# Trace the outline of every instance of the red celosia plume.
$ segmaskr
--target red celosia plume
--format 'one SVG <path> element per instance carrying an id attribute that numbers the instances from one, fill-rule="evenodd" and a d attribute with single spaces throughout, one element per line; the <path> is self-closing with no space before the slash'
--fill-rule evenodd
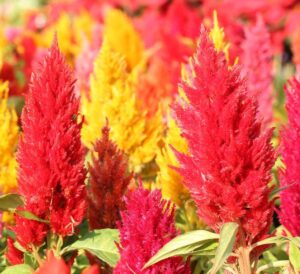
<path id="1" fill-rule="evenodd" d="M 143 270 L 144 264 L 165 244 L 177 235 L 174 222 L 174 209 L 167 200 L 162 200 L 161 192 L 158 190 L 151 191 L 144 189 L 140 186 L 139 188 L 129 193 L 126 198 L 126 210 L 121 212 L 122 220 L 119 225 L 121 241 L 120 242 L 120 248 L 121 258 L 114 271 L 115 274 L 128 274 L 132 273 L 143 274 L 157 273 L 160 274 L 164 273 L 169 274 L 187 274 L 191 272 L 188 264 L 183 262 L 181 258 L 177 257 L 170 258 Z"/>
<path id="2" fill-rule="evenodd" d="M 17 157 L 19 165 L 19 174 L 18 178 L 19 192 L 25 199 L 26 203 L 24 209 L 32 212 L 40 218 L 48 220 L 52 231 L 63 236 L 72 234 L 76 226 L 81 223 L 86 209 L 85 196 L 85 187 L 84 183 L 86 172 L 84 168 L 84 150 L 80 138 L 81 123 L 78 123 L 77 119 L 79 108 L 79 101 L 74 92 L 74 79 L 71 71 L 59 50 L 56 38 L 52 46 L 32 76 L 30 88 L 22 115 L 22 124 L 23 134 L 19 146 Z M 18 241 L 28 248 L 28 243 L 39 244 L 43 239 L 48 229 L 46 224 L 17 217 L 15 230 Z"/>
<path id="3" fill-rule="evenodd" d="M 258 108 L 260 119 L 262 119 L 264 123 L 264 128 L 269 127 L 273 119 L 273 107 L 272 84 L 273 81 L 272 76 L 272 51 L 270 35 L 262 17 L 258 17 L 255 25 L 245 29 L 245 39 L 242 45 L 243 50 L 241 60 L 244 67 L 243 71 L 247 77 L 247 89 L 250 96 L 257 98 L 258 104 Z"/>
<path id="4" fill-rule="evenodd" d="M 56 258 L 52 251 L 49 251 L 47 255 L 47 259 L 43 264 L 43 265 L 39 267 L 37 271 L 34 272 L 34 274 L 70 274 L 71 272 L 70 267 L 66 264 L 62 258 Z"/>
<path id="5" fill-rule="evenodd" d="M 189 155 L 176 153 L 180 166 L 179 171 L 183 178 L 186 186 L 189 190 L 198 207 L 198 214 L 206 223 L 218 232 L 223 224 L 231 221 L 239 223 L 241 231 L 245 236 L 248 244 L 261 238 L 267 234 L 272 221 L 273 207 L 273 202 L 269 200 L 270 189 L 268 187 L 271 177 L 270 171 L 274 162 L 274 152 L 270 143 L 272 130 L 261 133 L 261 122 L 257 118 L 257 108 L 255 103 L 247 96 L 246 83 L 241 77 L 240 68 L 236 66 L 229 68 L 223 52 L 217 52 L 206 31 L 202 28 L 197 52 L 192 60 L 192 68 L 194 76 L 190 83 L 183 82 L 182 87 L 186 94 L 189 103 L 183 104 L 175 104 L 173 108 L 176 119 L 189 145 Z"/>
<path id="6" fill-rule="evenodd" d="M 88 214 L 89 224 L 91 229 L 112 228 L 116 227 L 116 223 L 120 218 L 120 211 L 123 207 L 123 202 L 122 198 L 132 177 L 131 175 L 127 176 L 126 174 L 127 170 L 127 161 L 125 156 L 109 138 L 109 129 L 106 125 L 102 130 L 102 138 L 96 142 L 93 153 L 95 153 L 92 157 L 92 162 L 89 166 L 89 171 L 90 175 L 88 193 Z"/>
<path id="7" fill-rule="evenodd" d="M 290 82 L 290 86 L 285 89 L 287 98 L 286 105 L 288 116 L 288 124 L 281 134 L 282 139 L 281 150 L 283 161 L 286 167 L 281 171 L 280 178 L 280 183 L 282 187 L 290 185 L 290 187 L 280 193 L 281 202 L 281 209 L 280 214 L 281 223 L 295 236 L 300 236 L 300 178 L 300 168 L 299 164 L 300 160 L 300 115 L 299 111 L 300 103 L 300 82 L 297 78 L 293 78 Z"/>
<path id="8" fill-rule="evenodd" d="M 7 245 L 6 258 L 11 265 L 20 264 L 22 264 L 24 260 L 23 257 L 23 253 L 14 246 L 14 242 L 12 238 L 8 237 L 7 241 Z"/>

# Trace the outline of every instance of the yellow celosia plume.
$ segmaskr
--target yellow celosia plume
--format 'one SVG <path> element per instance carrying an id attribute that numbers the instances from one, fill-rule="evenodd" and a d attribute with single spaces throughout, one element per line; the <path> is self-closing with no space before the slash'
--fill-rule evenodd
<path id="1" fill-rule="evenodd" d="M 230 44 L 226 42 L 225 37 L 224 29 L 219 26 L 218 17 L 217 18 L 217 13 L 214 9 L 213 16 L 213 27 L 210 31 L 210 33 L 209 35 L 214 44 L 217 51 L 219 52 L 223 51 L 226 57 L 227 62 L 229 59 L 229 50 Z"/>
<path id="2" fill-rule="evenodd" d="M 168 130 L 164 141 L 165 145 L 158 154 L 156 158 L 156 162 L 160 170 L 158 174 L 156 182 L 159 188 L 161 188 L 163 197 L 171 200 L 175 203 L 180 206 L 185 199 L 189 196 L 188 191 L 183 185 L 181 176 L 176 171 L 171 168 L 171 166 L 178 167 L 178 162 L 170 145 L 171 145 L 178 151 L 184 153 L 188 153 L 188 146 L 185 139 L 181 135 L 180 129 L 173 118 L 169 117 L 168 122 Z"/>
<path id="3" fill-rule="evenodd" d="M 105 38 L 99 55 L 95 62 L 94 71 L 91 77 L 91 89 L 88 97 L 83 94 L 82 101 L 82 112 L 85 117 L 85 123 L 82 129 L 82 139 L 84 144 L 91 149 L 96 140 L 101 137 L 101 128 L 105 125 L 107 117 L 111 130 L 110 137 L 118 146 L 122 150 L 128 155 L 129 161 L 130 169 L 136 172 L 140 172 L 144 164 L 148 163 L 154 159 L 162 129 L 161 116 L 159 112 L 150 119 L 147 118 L 147 113 L 139 106 L 136 95 L 136 84 L 135 73 L 128 74 L 126 64 L 124 57 L 112 49 L 108 41 Z"/>
<path id="4" fill-rule="evenodd" d="M 0 189 L 1 193 L 7 193 L 11 192 L 16 189 L 17 185 L 16 171 L 17 165 L 15 155 L 15 151 L 18 139 L 18 133 L 19 131 L 17 121 L 17 115 L 15 111 L 7 106 L 8 92 L 8 82 L 2 83 L 0 81 L 0 136 L 3 136 L 0 140 Z"/>
<path id="5" fill-rule="evenodd" d="M 143 56 L 144 52 L 144 46 L 142 40 L 133 25 L 129 17 L 126 16 L 122 11 L 115 9 L 110 9 L 107 13 L 105 17 L 104 30 L 104 35 L 108 43 L 113 50 L 123 55 L 125 58 L 127 65 L 127 69 L 131 70 L 138 64 L 142 61 Z"/>
<path id="6" fill-rule="evenodd" d="M 79 15 L 71 16 L 66 13 L 62 13 L 58 19 L 58 20 L 48 27 L 40 34 L 35 34 L 35 41 L 39 47 L 49 48 L 53 40 L 54 33 L 57 33 L 60 48 L 69 61 L 80 52 L 83 45 L 83 36 L 87 38 L 90 41 L 92 38 L 92 29 L 95 24 L 94 19 L 86 12 L 82 11 Z"/>

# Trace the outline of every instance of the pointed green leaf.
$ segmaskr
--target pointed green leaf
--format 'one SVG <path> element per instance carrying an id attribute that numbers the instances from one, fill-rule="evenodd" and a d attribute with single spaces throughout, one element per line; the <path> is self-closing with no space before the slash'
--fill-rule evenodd
<path id="1" fill-rule="evenodd" d="M 214 261 L 213 267 L 210 271 L 210 273 L 214 274 L 218 272 L 221 268 L 228 257 L 231 253 L 235 242 L 236 236 L 238 229 L 238 224 L 231 222 L 229 223 L 225 223 L 222 228 L 220 234 L 220 238 L 219 245 L 217 249 L 216 254 Z"/>
<path id="2" fill-rule="evenodd" d="M 273 237 L 267 238 L 258 242 L 254 244 L 253 244 L 251 248 L 254 249 L 256 247 L 264 245 L 276 244 L 278 245 L 283 243 L 287 241 L 287 239 L 285 237 L 281 236 L 275 236 Z"/>
<path id="3" fill-rule="evenodd" d="M 17 207 L 25 205 L 24 204 L 24 202 L 22 196 L 17 194 L 6 194 L 0 196 L 0 211 L 11 211 L 16 209 Z"/>
<path id="4" fill-rule="evenodd" d="M 259 267 L 256 272 L 258 274 L 266 270 L 274 268 L 280 268 L 287 267 L 289 265 L 289 261 L 287 260 L 279 260 L 281 261 L 277 261 L 266 264 Z"/>
<path id="5" fill-rule="evenodd" d="M 36 215 L 29 211 L 21 210 L 16 210 L 15 213 L 23 217 L 24 218 L 31 220 L 33 220 L 45 223 L 49 223 L 49 221 L 45 220 L 42 219 L 36 216 Z"/>
<path id="6" fill-rule="evenodd" d="M 202 230 L 195 230 L 197 231 L 192 231 L 178 236 L 170 241 L 164 246 L 145 264 L 144 269 L 160 261 L 174 256 L 178 256 L 191 255 L 193 251 L 200 249 L 204 242 L 218 239 L 219 235 L 208 231 Z"/>
<path id="7" fill-rule="evenodd" d="M 76 250 L 84 250 L 88 251 L 96 256 L 103 261 L 107 263 L 111 266 L 114 267 L 117 263 L 119 259 L 119 251 L 116 245 L 116 242 L 119 242 L 119 231 L 116 229 L 103 229 L 99 230 L 95 230 L 88 233 L 83 237 L 67 247 L 62 250 L 61 254 L 71 251 Z"/>
<path id="8" fill-rule="evenodd" d="M 300 251 L 298 247 L 292 242 L 290 244 L 289 255 L 289 259 L 296 273 L 299 273 L 300 271 Z"/>
<path id="9" fill-rule="evenodd" d="M 2 273 L 3 274 L 32 274 L 34 270 L 28 265 L 26 264 L 17 264 L 19 265 L 10 266 L 5 269 Z"/>

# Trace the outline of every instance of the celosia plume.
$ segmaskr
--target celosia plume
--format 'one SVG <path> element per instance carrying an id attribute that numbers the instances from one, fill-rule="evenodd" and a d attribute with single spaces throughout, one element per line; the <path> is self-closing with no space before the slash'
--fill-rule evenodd
<path id="1" fill-rule="evenodd" d="M 51 48 L 32 76 L 31 85 L 22 114 L 22 124 L 23 134 L 20 141 L 18 153 L 19 173 L 19 192 L 25 199 L 25 209 L 31 211 L 40 218 L 49 221 L 52 232 L 63 236 L 73 234 L 76 226 L 81 223 L 86 209 L 85 196 L 85 187 L 84 183 L 86 172 L 84 168 L 84 150 L 80 140 L 81 123 L 78 123 L 79 99 L 74 94 L 74 79 L 71 71 L 59 50 L 56 38 Z M 46 224 L 17 217 L 15 231 L 17 235 L 17 239 L 25 248 L 30 248 L 29 244 L 40 244 L 48 229 Z"/>
<path id="2" fill-rule="evenodd" d="M 6 258 L 11 265 L 20 264 L 22 264 L 24 260 L 23 257 L 23 253 L 14 246 L 14 242 L 12 238 L 8 237 L 7 240 L 7 249 L 5 254 Z"/>
<path id="3" fill-rule="evenodd" d="M 0 193 L 7 193 L 16 191 L 17 183 L 17 178 L 16 174 L 17 170 L 17 164 L 15 156 L 15 152 L 17 144 L 19 131 L 18 124 L 18 118 L 16 113 L 14 109 L 10 109 L 7 104 L 8 102 L 8 82 L 2 83 L 0 81 L 0 136 L 3 136 L 0 140 Z"/>
<path id="4" fill-rule="evenodd" d="M 150 118 L 147 118 L 147 112 L 142 109 L 138 102 L 136 94 L 136 84 L 135 74 L 128 74 L 126 68 L 126 62 L 122 56 L 111 49 L 107 40 L 104 40 L 100 53 L 95 62 L 94 71 L 91 78 L 91 88 L 89 98 L 86 96 L 82 96 L 82 112 L 85 117 L 85 122 L 82 129 L 82 140 L 87 147 L 91 149 L 96 140 L 101 137 L 101 130 L 106 122 L 107 117 L 109 121 L 111 130 L 110 134 L 112 141 L 116 143 L 118 147 L 128 155 L 129 161 L 130 169 L 138 172 L 142 169 L 143 165 L 153 160 L 156 154 L 158 144 L 162 130 L 160 112 L 158 112 Z"/>
<path id="5" fill-rule="evenodd" d="M 170 258 L 143 270 L 144 264 L 165 244 L 177 235 L 174 222 L 174 209 L 167 200 L 163 200 L 159 190 L 149 191 L 141 187 L 129 193 L 126 198 L 126 209 L 121 213 L 122 221 L 119 225 L 120 233 L 120 248 L 121 258 L 114 270 L 114 274 L 129 274 L 133 273 L 142 274 L 146 274 L 155 273 L 160 274 L 164 273 L 171 274 L 186 274 L 190 273 L 190 269 L 188 263 L 183 262 L 182 258 L 176 257 Z"/>
<path id="6" fill-rule="evenodd" d="M 109 45 L 115 52 L 119 53 L 124 56 L 127 65 L 127 69 L 132 70 L 135 66 L 141 62 L 144 52 L 144 46 L 142 41 L 138 33 L 135 29 L 129 17 L 126 16 L 126 14 L 119 10 L 115 9 L 110 9 L 107 13 L 105 17 L 104 28 L 104 37 L 106 38 Z"/>
<path id="7" fill-rule="evenodd" d="M 178 151 L 183 153 L 187 153 L 188 149 L 187 144 L 185 140 L 181 135 L 180 129 L 174 120 L 169 116 L 168 123 L 168 129 L 167 134 L 164 140 L 165 145 L 159 152 L 156 158 L 156 162 L 159 168 L 159 171 L 157 175 L 156 183 L 161 189 L 163 197 L 171 200 L 180 206 L 182 203 L 182 201 L 186 199 L 188 195 L 187 189 L 183 186 L 182 181 L 182 177 L 171 167 L 178 167 L 178 162 L 170 145 L 171 145 Z"/>
<path id="8" fill-rule="evenodd" d="M 240 231 L 244 234 L 247 244 L 260 239 L 268 233 L 272 221 L 273 207 L 273 202 L 269 200 L 270 191 L 268 184 L 271 178 L 271 169 L 274 162 L 274 152 L 270 143 L 273 130 L 269 130 L 265 133 L 261 133 L 261 122 L 257 118 L 257 111 L 256 104 L 248 97 L 244 81 L 240 75 L 240 68 L 236 66 L 229 68 L 224 53 L 216 50 L 206 31 L 202 28 L 197 52 L 194 56 L 191 63 L 194 74 L 191 82 L 183 82 L 182 86 L 189 103 L 174 104 L 174 113 L 177 121 L 183 133 L 183 137 L 187 140 L 190 155 L 176 152 L 180 166 L 178 170 L 197 205 L 199 217 L 217 232 L 225 222 L 236 222 L 240 224 Z"/>
<path id="9" fill-rule="evenodd" d="M 88 193 L 88 213 L 89 225 L 91 229 L 112 228 L 116 228 L 116 223 L 120 218 L 120 211 L 123 207 L 123 196 L 132 177 L 126 175 L 127 169 L 127 161 L 123 154 L 109 138 L 109 129 L 107 126 L 102 129 L 102 138 L 97 141 L 92 152 L 92 162 L 89 166 L 89 171 L 90 175 Z"/>
<path id="10" fill-rule="evenodd" d="M 224 52 L 227 61 L 229 61 L 229 47 L 230 47 L 229 43 L 225 41 L 225 36 L 224 29 L 219 26 L 218 17 L 217 18 L 217 13 L 214 9 L 213 16 L 213 26 L 211 29 L 209 34 L 210 38 L 213 42 L 216 50 L 219 52 L 221 51 Z"/>
<path id="11" fill-rule="evenodd" d="M 300 236 L 300 221 L 299 217 L 300 211 L 300 179 L 299 175 L 300 147 L 300 115 L 299 111 L 300 103 L 300 82 L 297 78 L 293 78 L 290 82 L 290 86 L 285 89 L 287 101 L 286 102 L 286 106 L 288 117 L 288 123 L 281 134 L 282 139 L 281 148 L 282 158 L 286 168 L 280 172 L 280 183 L 282 187 L 288 186 L 290 187 L 280 193 L 281 203 L 280 219 L 282 224 L 295 236 Z"/>
<path id="12" fill-rule="evenodd" d="M 245 39 L 242 45 L 243 51 L 241 58 L 241 61 L 244 67 L 243 72 L 247 78 L 247 88 L 249 95 L 257 99 L 259 116 L 263 121 L 263 127 L 268 128 L 273 120 L 273 105 L 272 84 L 273 80 L 272 75 L 272 51 L 270 35 L 262 17 L 258 17 L 254 26 L 251 26 L 245 29 Z"/>
<path id="13" fill-rule="evenodd" d="M 40 33 L 35 33 L 35 38 L 36 44 L 40 47 L 48 48 L 51 44 L 54 33 L 57 33 L 60 43 L 60 47 L 62 52 L 66 57 L 69 62 L 73 62 L 73 57 L 77 55 L 80 51 L 83 45 L 82 41 L 82 37 L 85 36 L 90 42 L 92 38 L 92 33 L 93 27 L 95 23 L 93 19 L 88 12 L 82 11 L 77 16 L 72 16 L 66 13 L 61 13 L 58 19 Z"/>
<path id="14" fill-rule="evenodd" d="M 37 271 L 34 272 L 34 274 L 70 274 L 71 272 L 70 268 L 65 262 L 62 258 L 58 258 L 54 255 L 53 251 L 48 251 L 47 258 L 43 265 L 39 267 Z"/>

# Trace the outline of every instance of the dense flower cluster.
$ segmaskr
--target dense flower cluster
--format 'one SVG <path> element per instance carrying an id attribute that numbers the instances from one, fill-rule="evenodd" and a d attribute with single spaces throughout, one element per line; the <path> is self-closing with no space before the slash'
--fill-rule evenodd
<path id="1" fill-rule="evenodd" d="M 258 17 L 254 26 L 246 28 L 245 33 L 246 37 L 242 44 L 243 52 L 241 57 L 241 61 L 244 67 L 244 72 L 247 77 L 247 87 L 248 93 L 258 101 L 258 107 L 259 117 L 264 123 L 265 128 L 269 127 L 273 120 L 273 98 L 272 83 L 273 79 L 272 74 L 272 52 L 270 35 L 262 17 Z"/>
<path id="2" fill-rule="evenodd" d="M 0 141 L 0 189 L 1 193 L 7 193 L 11 192 L 16 191 L 17 183 L 16 173 L 17 169 L 17 164 L 15 156 L 15 152 L 17 143 L 19 130 L 17 122 L 17 115 L 14 109 L 10 109 L 7 105 L 8 95 L 8 82 L 2 83 L 0 82 L 0 135 L 4 137 Z"/>
<path id="3" fill-rule="evenodd" d="M 102 129 L 102 138 L 96 142 L 93 149 L 92 162 L 89 166 L 89 172 L 90 176 L 89 180 L 88 197 L 88 213 L 89 225 L 91 229 L 110 228 L 116 228 L 116 223 L 120 218 L 120 211 L 123 207 L 123 202 L 122 198 L 129 184 L 131 177 L 126 175 L 127 171 L 127 162 L 125 156 L 109 138 L 109 129 L 107 126 Z"/>
<path id="4" fill-rule="evenodd" d="M 114 274 L 141 273 L 147 274 L 154 273 L 165 273 L 169 274 L 174 273 L 181 274 L 187 274 L 191 272 L 187 263 L 183 262 L 181 258 L 173 258 L 165 260 L 147 269 L 143 270 L 144 264 L 166 243 L 177 235 L 174 223 L 174 209 L 167 200 L 163 200 L 160 191 L 156 190 L 151 192 L 141 187 L 129 193 L 126 198 L 126 209 L 121 212 L 122 220 L 119 225 L 121 241 L 120 242 L 120 248 L 121 258 L 118 264 L 114 270 Z"/>
<path id="5" fill-rule="evenodd" d="M 84 151 L 80 139 L 80 133 L 81 125 L 78 121 L 79 99 L 74 94 L 74 80 L 70 69 L 66 64 L 55 40 L 37 71 L 33 74 L 31 86 L 22 115 L 22 124 L 23 134 L 19 144 L 19 148 L 17 157 L 19 165 L 19 192 L 26 200 L 24 209 L 31 211 L 38 217 L 49 222 L 51 231 L 61 235 L 72 235 L 76 226 L 81 223 L 85 212 L 85 187 L 84 183 L 86 172 L 83 166 L 84 158 Z M 30 244 L 40 245 L 49 230 L 48 225 L 42 222 L 33 221 L 17 216 L 15 229 L 17 240 L 28 249 Z"/>
<path id="6" fill-rule="evenodd" d="M 282 133 L 282 141 L 281 148 L 283 161 L 285 165 L 285 169 L 281 171 L 280 181 L 282 187 L 287 186 L 290 187 L 281 192 L 281 207 L 280 216 L 282 224 L 295 236 L 300 236 L 300 222 L 299 218 L 300 210 L 300 191 L 299 170 L 300 150 L 298 147 L 300 135 L 299 129 L 300 127 L 300 116 L 298 109 L 300 102 L 300 83 L 297 78 L 293 78 L 290 82 L 290 86 L 286 89 L 287 101 L 286 105 L 288 116 L 288 124 Z"/>
<path id="7" fill-rule="evenodd" d="M 272 131 L 261 132 L 261 123 L 257 118 L 257 111 L 255 103 L 247 96 L 246 84 L 240 75 L 240 69 L 237 65 L 230 69 L 228 66 L 223 52 L 217 52 L 206 31 L 202 28 L 197 52 L 193 58 L 192 65 L 194 76 L 191 83 L 182 82 L 182 87 L 188 99 L 189 104 L 174 104 L 174 111 L 175 116 L 188 143 L 190 155 L 177 152 L 177 157 L 181 166 L 178 169 L 184 180 L 185 185 L 189 190 L 197 205 L 199 215 L 209 226 L 218 231 L 225 222 L 233 221 L 239 223 L 248 243 L 258 240 L 267 234 L 272 220 L 273 202 L 269 200 L 270 191 L 268 184 L 271 178 L 270 172 L 274 162 L 274 152 L 270 143 Z"/>
<path id="8" fill-rule="evenodd" d="M 67 274 L 74 273 L 92 274 L 221 273 L 226 272 L 243 274 L 274 271 L 269 267 L 280 266 L 278 271 L 300 273 L 299 259 L 300 245 L 296 236 L 300 236 L 299 151 L 298 141 L 300 126 L 298 114 L 300 83 L 298 75 L 300 66 L 300 11 L 299 0 L 255 0 L 249 1 L 215 0 L 33 0 L 29 1 L 0 1 L 0 244 L 1 272 L 4 267 L 11 273 Z M 224 233 L 228 244 L 225 253 L 220 252 Z M 264 239 L 275 244 L 264 245 Z M 292 79 L 285 89 L 287 79 Z"/>

